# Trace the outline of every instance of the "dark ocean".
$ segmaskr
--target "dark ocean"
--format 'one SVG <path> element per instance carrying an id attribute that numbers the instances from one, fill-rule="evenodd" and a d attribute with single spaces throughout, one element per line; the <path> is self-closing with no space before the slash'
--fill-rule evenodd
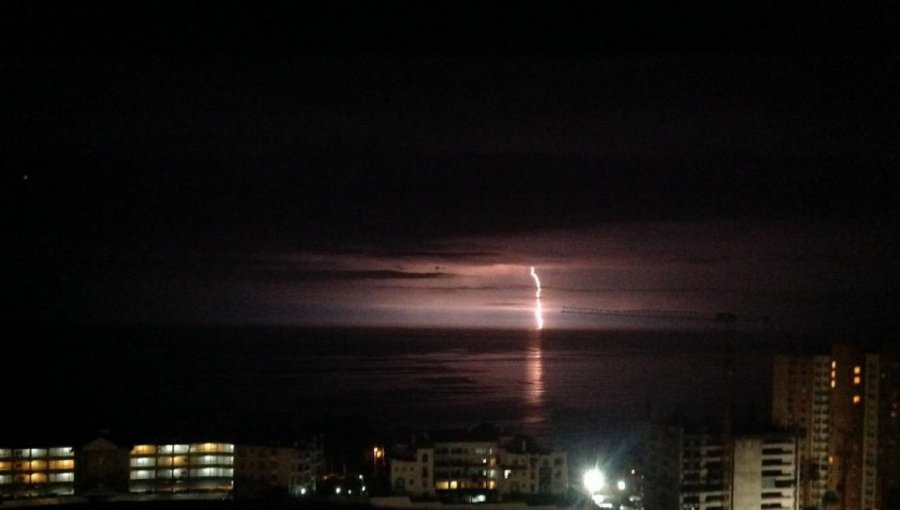
<path id="1" fill-rule="evenodd" d="M 17 334 L 18 351 L 5 350 L 6 436 L 66 437 L 68 431 L 106 428 L 140 437 L 212 435 L 288 435 L 326 417 L 346 417 L 379 431 L 466 427 L 488 422 L 540 438 L 544 443 L 579 451 L 607 449 L 633 441 L 639 425 L 650 419 L 677 416 L 688 422 L 721 425 L 729 392 L 725 366 L 732 366 L 734 415 L 737 422 L 758 423 L 768 419 L 772 354 L 793 348 L 782 339 L 729 332 L 613 332 L 277 328 L 255 327 L 75 327 L 33 328 Z"/>

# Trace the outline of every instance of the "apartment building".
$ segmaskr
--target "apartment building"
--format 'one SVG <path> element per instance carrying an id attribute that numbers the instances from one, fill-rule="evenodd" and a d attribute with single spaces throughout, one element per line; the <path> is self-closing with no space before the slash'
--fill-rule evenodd
<path id="1" fill-rule="evenodd" d="M 73 495 L 75 491 L 75 449 L 71 446 L 8 448 L 0 447 L 0 497 L 13 499 L 18 498 Z"/>

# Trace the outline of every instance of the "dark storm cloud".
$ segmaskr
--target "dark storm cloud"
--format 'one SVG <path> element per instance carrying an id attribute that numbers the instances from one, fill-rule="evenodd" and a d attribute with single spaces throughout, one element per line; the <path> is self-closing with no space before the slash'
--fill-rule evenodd
<path id="1" fill-rule="evenodd" d="M 624 306 L 779 306 L 774 297 L 761 304 L 740 294 L 783 291 L 788 296 L 849 292 L 881 296 L 894 280 L 899 187 L 897 178 L 900 100 L 890 71 L 898 64 L 877 6 L 846 12 L 830 4 L 662 6 L 655 10 L 604 3 L 600 13 L 486 6 L 339 9 L 280 16 L 274 8 L 192 4 L 171 13 L 145 6 L 109 8 L 40 2 L 2 4 L 3 144 L 0 150 L 10 195 L 2 218 L 12 234 L 3 258 L 15 317 L 94 317 L 301 322 L 355 316 L 357 321 L 445 320 L 492 324 L 478 305 L 492 299 L 511 306 L 503 324 L 515 324 L 533 303 L 527 266 L 539 266 L 550 306 L 579 295 Z"/>

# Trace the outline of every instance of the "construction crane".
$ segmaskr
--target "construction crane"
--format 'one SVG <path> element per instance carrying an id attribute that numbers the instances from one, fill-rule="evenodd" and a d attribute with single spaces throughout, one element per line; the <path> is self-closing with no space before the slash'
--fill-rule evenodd
<path id="1" fill-rule="evenodd" d="M 561 311 L 564 314 L 571 314 L 626 318 L 642 318 L 710 322 L 721 324 L 727 327 L 728 331 L 734 332 L 734 326 L 739 322 L 768 323 L 768 317 L 742 315 L 731 312 L 710 312 L 675 310 L 637 309 L 608 309 L 568 306 L 564 306 Z M 733 510 L 733 489 L 731 485 L 733 454 L 733 441 L 734 397 L 733 340 L 729 340 L 729 347 L 724 361 L 723 382 L 726 392 L 726 401 L 723 406 L 722 455 L 722 490 L 728 495 L 721 505 L 724 510 Z"/>
<path id="2" fill-rule="evenodd" d="M 647 318 L 711 322 L 727 325 L 734 325 L 739 322 L 756 322 L 763 323 L 768 322 L 768 317 L 739 315 L 731 312 L 709 312 L 678 310 L 634 309 L 627 310 L 617 309 L 606 309 L 570 306 L 564 306 L 560 312 L 567 314 L 573 314 L 632 318 Z"/>

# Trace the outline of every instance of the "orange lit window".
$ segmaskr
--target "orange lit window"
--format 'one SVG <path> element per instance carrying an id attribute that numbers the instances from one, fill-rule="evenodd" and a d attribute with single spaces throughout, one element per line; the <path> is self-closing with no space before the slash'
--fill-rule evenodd
<path id="1" fill-rule="evenodd" d="M 69 459 L 67 460 L 56 460 L 50 461 L 49 466 L 50 470 L 61 469 L 70 469 L 74 468 L 74 460 Z"/>
<path id="2" fill-rule="evenodd" d="M 832 369 L 836 369 L 836 361 L 832 361 L 831 363 L 831 367 Z"/>
<path id="3" fill-rule="evenodd" d="M 830 387 L 833 389 L 834 387 L 835 389 L 836 383 L 833 379 L 830 383 Z"/>
<path id="4" fill-rule="evenodd" d="M 861 401 L 861 397 L 858 395 L 854 395 L 852 400 L 853 404 L 857 404 Z"/>
<path id="5" fill-rule="evenodd" d="M 156 454 L 156 447 L 153 445 L 136 445 L 132 451 L 132 454 L 144 455 L 151 454 Z"/>
<path id="6" fill-rule="evenodd" d="M 857 375 L 861 373 L 861 367 L 859 366 L 855 366 L 853 370 L 853 373 Z"/>
<path id="7" fill-rule="evenodd" d="M 861 383 L 861 379 L 860 376 L 854 376 L 853 380 L 853 384 L 855 385 L 859 385 Z"/>

